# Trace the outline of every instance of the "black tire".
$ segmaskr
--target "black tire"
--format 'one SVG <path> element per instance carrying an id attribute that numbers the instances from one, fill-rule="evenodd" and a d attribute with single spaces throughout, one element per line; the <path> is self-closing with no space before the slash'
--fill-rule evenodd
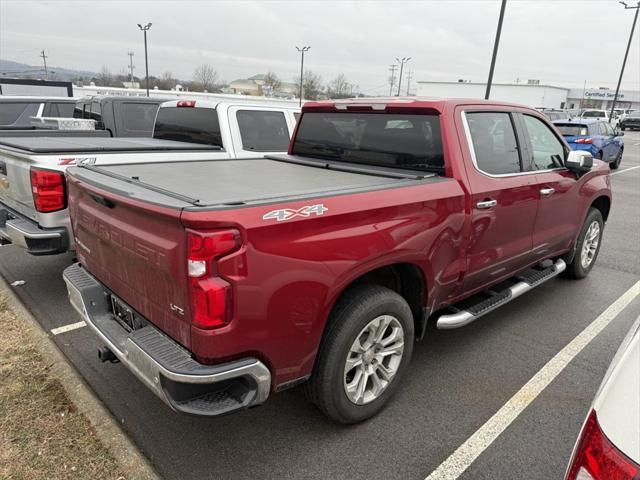
<path id="1" fill-rule="evenodd" d="M 568 265 L 563 275 L 569 278 L 578 279 L 584 278 L 589 274 L 595 263 L 602 243 L 604 224 L 603 218 L 601 213 L 598 209 L 590 208 L 587 215 L 584 223 L 577 240 L 575 252 L 572 260 Z M 583 249 L 587 233 L 590 227 L 596 221 L 599 227 L 599 234 L 598 243 L 592 258 L 588 265 L 585 267 L 582 262 L 583 254 Z"/>
<path id="2" fill-rule="evenodd" d="M 621 163 L 623 155 L 623 149 L 620 149 L 614 161 L 610 163 L 610 167 L 613 171 L 614 170 L 618 169 Z"/>
<path id="3" fill-rule="evenodd" d="M 320 348 L 312 376 L 305 386 L 307 397 L 314 404 L 327 416 L 338 423 L 351 424 L 366 420 L 380 412 L 397 389 L 410 361 L 414 340 L 414 323 L 411 309 L 405 300 L 397 293 L 389 289 L 374 285 L 363 285 L 345 293 L 338 301 L 333 310 Z M 396 318 L 404 331 L 404 350 L 394 377 L 378 397 L 368 403 L 358 405 L 349 399 L 345 390 L 345 364 L 351 347 L 362 330 L 373 320 L 382 315 L 390 315 Z"/>

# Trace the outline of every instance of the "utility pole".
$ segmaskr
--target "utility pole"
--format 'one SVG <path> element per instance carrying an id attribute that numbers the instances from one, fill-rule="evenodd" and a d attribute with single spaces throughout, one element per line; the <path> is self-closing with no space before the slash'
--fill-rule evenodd
<path id="1" fill-rule="evenodd" d="M 395 84 L 395 70 L 398 68 L 396 64 L 391 64 L 389 70 L 391 73 L 390 85 L 389 96 L 393 96 L 392 95 L 393 88 Z"/>
<path id="2" fill-rule="evenodd" d="M 41 57 L 42 57 L 44 65 L 45 76 L 45 80 L 48 79 L 48 73 L 46 61 L 46 58 L 48 58 L 45 54 L 44 48 L 41 52 L 40 58 Z"/>
<path id="3" fill-rule="evenodd" d="M 410 84 L 412 76 L 412 72 L 410 69 L 407 73 L 407 86 L 406 95 L 409 96 L 410 92 Z"/>
<path id="4" fill-rule="evenodd" d="M 134 52 L 130 52 L 132 51 L 128 52 L 128 56 L 130 57 L 130 66 L 129 64 L 130 72 L 130 83 L 134 84 L 133 83 L 134 79 L 133 69 L 134 70 L 133 60 Z"/>
<path id="5" fill-rule="evenodd" d="M 495 65 L 498 49 L 501 33 L 504 15 L 505 10 L 506 6 L 506 0 L 502 0 L 497 30 L 494 45 L 487 86 L 486 85 L 485 99 L 488 100 L 490 95 Z"/>
<path id="6" fill-rule="evenodd" d="M 147 32 L 151 27 L 153 23 L 149 23 L 144 26 L 138 24 L 139 30 L 143 31 L 144 37 L 145 58 L 146 88 L 146 96 L 149 97 L 149 84 L 148 61 L 147 38 Z"/>
<path id="7" fill-rule="evenodd" d="M 402 79 L 403 68 L 404 64 L 411 60 L 411 57 L 402 57 L 401 59 L 396 57 L 396 61 L 400 64 L 400 68 L 398 85 L 397 94 L 396 96 L 400 96 L 401 85 Z"/>
<path id="8" fill-rule="evenodd" d="M 624 6 L 625 10 L 635 9 L 635 13 L 633 23 L 631 29 L 627 46 L 622 65 L 619 78 L 616 89 L 615 95 L 611 107 L 609 119 L 609 123 L 611 123 L 613 119 L 614 109 L 617 101 L 622 80 L 626 64 L 627 59 L 631 44 L 634 32 L 640 10 L 640 1 L 638 1 L 635 7 L 629 7 L 624 1 L 618 2 Z"/>
<path id="9" fill-rule="evenodd" d="M 300 107 L 302 103 L 303 91 L 303 84 L 304 62 L 304 54 L 312 47 L 308 46 L 304 46 L 301 48 L 296 46 L 296 48 L 301 54 L 301 64 L 300 75 L 299 98 L 299 105 Z"/>

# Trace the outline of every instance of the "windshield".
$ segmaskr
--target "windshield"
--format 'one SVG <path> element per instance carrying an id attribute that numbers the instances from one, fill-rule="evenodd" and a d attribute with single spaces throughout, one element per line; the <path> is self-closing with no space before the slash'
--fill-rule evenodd
<path id="1" fill-rule="evenodd" d="M 588 129 L 587 125 L 573 124 L 555 124 L 556 128 L 561 132 L 563 136 L 584 136 L 588 135 Z"/>
<path id="2" fill-rule="evenodd" d="M 302 115 L 292 151 L 296 155 L 370 165 L 442 172 L 444 167 L 444 159 L 440 127 L 440 118 L 436 115 L 419 115 L 387 113 L 318 113 L 310 112 Z"/>

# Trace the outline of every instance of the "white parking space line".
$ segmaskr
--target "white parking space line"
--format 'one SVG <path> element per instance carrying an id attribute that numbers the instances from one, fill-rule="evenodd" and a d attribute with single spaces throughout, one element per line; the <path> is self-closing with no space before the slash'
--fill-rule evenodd
<path id="1" fill-rule="evenodd" d="M 633 299 L 640 294 L 640 280 L 612 304 L 576 337 L 559 352 L 540 370 L 504 405 L 481 427 L 471 436 L 435 470 L 427 476 L 426 480 L 456 480 L 540 394 L 565 368 L 573 358 L 577 356 Z"/>
<path id="2" fill-rule="evenodd" d="M 86 325 L 85 321 L 81 321 L 75 323 L 55 328 L 51 330 L 52 335 L 57 335 L 78 329 L 86 326 Z"/>
<path id="3" fill-rule="evenodd" d="M 611 176 L 623 173 L 640 168 L 640 166 L 635 166 L 633 167 L 632 167 L 624 169 L 611 173 L 610 174 Z"/>

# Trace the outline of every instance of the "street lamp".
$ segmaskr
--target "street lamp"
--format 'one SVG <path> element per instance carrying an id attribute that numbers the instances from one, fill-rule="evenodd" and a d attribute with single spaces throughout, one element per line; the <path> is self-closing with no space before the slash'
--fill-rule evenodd
<path id="1" fill-rule="evenodd" d="M 494 45 L 490 67 L 489 75 L 486 88 L 485 95 L 485 100 L 489 99 L 492 83 L 496 59 L 498 50 L 502 27 L 506 5 L 506 0 L 502 0 L 497 29 L 495 38 Z"/>
<path id="2" fill-rule="evenodd" d="M 614 110 L 617 101 L 622 80 L 626 64 L 627 59 L 631 44 L 635 28 L 640 10 L 640 0 L 635 7 L 630 7 L 623 1 L 618 2 L 624 6 L 625 10 L 632 9 L 636 10 L 629 38 L 620 73 L 619 79 L 617 85 L 615 95 L 612 104 L 609 119 L 610 124 L 613 118 Z"/>
<path id="3" fill-rule="evenodd" d="M 400 59 L 396 57 L 396 62 L 400 63 L 400 68 L 398 84 L 397 96 L 401 95 L 400 94 L 402 78 L 404 64 L 411 60 L 411 57 L 404 57 Z"/>
<path id="4" fill-rule="evenodd" d="M 304 55 L 310 48 L 310 46 L 304 46 L 301 48 L 296 46 L 296 48 L 301 54 L 301 69 L 300 78 L 299 99 L 299 105 L 301 106 L 302 102 L 303 90 L 303 77 L 304 59 Z"/>
<path id="5" fill-rule="evenodd" d="M 140 30 L 143 31 L 144 37 L 145 59 L 146 82 L 146 94 L 149 98 L 149 82 L 148 63 L 147 40 L 147 32 L 151 27 L 153 23 L 149 23 L 143 26 L 141 24 L 137 24 Z"/>

